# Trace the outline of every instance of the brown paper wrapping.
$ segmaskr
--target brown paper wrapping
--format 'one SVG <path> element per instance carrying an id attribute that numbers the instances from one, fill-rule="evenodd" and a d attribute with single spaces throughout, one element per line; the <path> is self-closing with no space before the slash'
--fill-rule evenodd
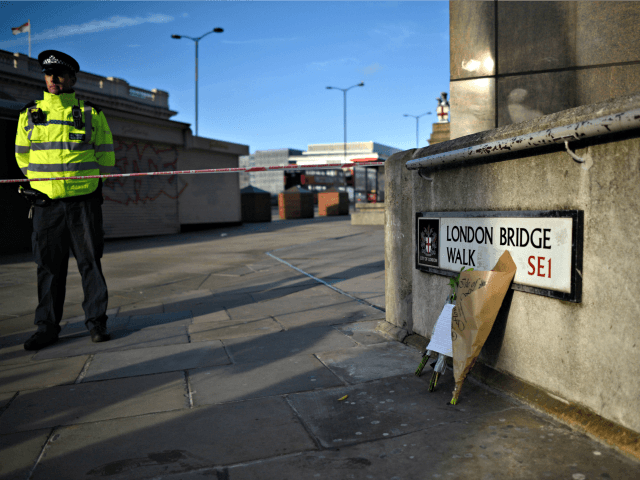
<path id="1" fill-rule="evenodd" d="M 456 296 L 457 301 L 452 313 L 452 332 L 453 364 L 455 387 L 451 403 L 456 404 L 464 380 L 474 364 L 491 330 L 508 289 L 514 277 L 517 268 L 509 252 L 505 250 L 492 271 L 466 271 L 461 273 L 458 289 Z"/>

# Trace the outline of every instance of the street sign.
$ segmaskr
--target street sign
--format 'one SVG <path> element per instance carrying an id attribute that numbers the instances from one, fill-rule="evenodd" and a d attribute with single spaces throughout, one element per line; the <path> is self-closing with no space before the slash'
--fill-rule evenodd
<path id="1" fill-rule="evenodd" d="M 511 211 L 489 212 L 417 212 L 416 217 L 415 258 L 416 268 L 426 272 L 449 276 L 459 273 L 462 267 L 478 270 L 491 270 L 505 249 L 509 251 L 517 267 L 513 285 L 514 289 L 574 302 L 581 302 L 583 212 L 575 210 L 565 211 Z"/>

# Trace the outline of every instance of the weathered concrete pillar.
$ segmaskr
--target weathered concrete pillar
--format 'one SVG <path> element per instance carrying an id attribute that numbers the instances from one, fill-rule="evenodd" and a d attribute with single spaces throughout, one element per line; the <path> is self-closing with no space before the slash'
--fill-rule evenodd
<path id="1" fill-rule="evenodd" d="M 385 163 L 385 286 L 386 320 L 391 324 L 412 333 L 413 329 L 412 310 L 412 291 L 413 257 L 412 244 L 409 240 L 412 235 L 412 189 L 410 189 L 411 173 L 405 166 L 406 162 L 411 160 L 414 149 L 392 155 Z"/>

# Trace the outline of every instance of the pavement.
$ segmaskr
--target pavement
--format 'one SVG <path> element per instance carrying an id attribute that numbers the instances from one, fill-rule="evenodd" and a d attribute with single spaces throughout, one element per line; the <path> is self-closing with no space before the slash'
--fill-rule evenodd
<path id="1" fill-rule="evenodd" d="M 107 241 L 103 265 L 110 292 L 109 328 L 113 339 L 94 345 L 83 325 L 80 278 L 72 258 L 60 341 L 37 352 L 26 352 L 21 345 L 33 332 L 33 312 L 36 305 L 36 270 L 29 254 L 0 256 L 0 479 L 110 479 L 348 479 L 640 479 L 640 463 L 469 377 L 456 407 L 448 404 L 453 386 L 451 370 L 442 376 L 436 391 L 429 393 L 430 366 L 420 378 L 413 375 L 421 359 L 421 350 L 386 336 L 377 327 L 384 318 L 384 238 L 382 226 L 352 226 L 347 216 L 250 224 L 157 237 Z"/>

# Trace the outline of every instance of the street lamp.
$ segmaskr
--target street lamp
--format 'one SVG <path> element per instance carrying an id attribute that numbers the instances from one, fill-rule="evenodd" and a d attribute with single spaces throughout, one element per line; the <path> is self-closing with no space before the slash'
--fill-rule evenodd
<path id="1" fill-rule="evenodd" d="M 193 40 L 195 43 L 195 135 L 198 136 L 198 42 L 207 35 L 211 33 L 222 33 L 224 29 L 220 28 L 215 28 L 211 31 L 210 31 L 199 37 L 195 38 L 184 35 L 171 35 L 171 38 L 177 39 L 186 38 Z"/>
<path id="2" fill-rule="evenodd" d="M 419 148 L 419 118 L 425 115 L 429 115 L 433 112 L 427 112 L 420 115 L 416 116 L 408 114 L 404 114 L 403 116 L 408 117 L 412 117 L 416 119 L 416 148 Z"/>
<path id="3" fill-rule="evenodd" d="M 356 87 L 363 87 L 365 83 L 361 82 L 358 84 L 344 89 L 336 87 L 327 86 L 326 89 L 333 89 L 342 90 L 344 97 L 344 163 L 346 163 L 346 146 L 347 140 L 346 107 L 346 94 L 349 89 Z"/>

